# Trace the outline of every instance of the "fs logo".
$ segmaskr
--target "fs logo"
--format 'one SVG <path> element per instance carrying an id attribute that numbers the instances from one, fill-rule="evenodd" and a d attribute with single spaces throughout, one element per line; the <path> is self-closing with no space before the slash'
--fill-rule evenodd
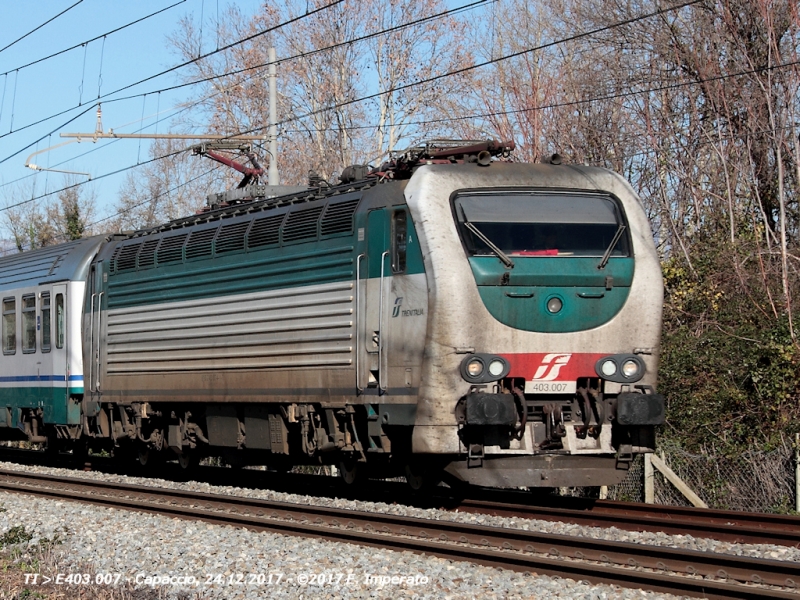
<path id="1" fill-rule="evenodd" d="M 403 297 L 398 297 L 395 301 L 392 316 L 392 318 L 395 318 L 399 316 L 401 308 Z"/>
<path id="2" fill-rule="evenodd" d="M 554 353 L 545 355 L 533 378 L 534 380 L 543 381 L 554 381 L 558 376 L 560 371 L 570 360 L 572 354 L 563 354 Z"/>

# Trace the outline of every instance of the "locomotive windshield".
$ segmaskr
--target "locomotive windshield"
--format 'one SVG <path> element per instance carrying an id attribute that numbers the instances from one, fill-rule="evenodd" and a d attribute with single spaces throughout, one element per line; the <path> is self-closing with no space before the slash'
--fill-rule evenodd
<path id="1" fill-rule="evenodd" d="M 510 257 L 563 256 L 596 257 L 611 256 L 629 256 L 628 236 L 623 234 L 625 225 L 618 204 L 607 195 L 586 193 L 531 192 L 527 193 L 501 192 L 497 193 L 469 193 L 457 195 L 453 204 L 461 236 L 469 255 L 499 255 L 504 262 Z"/>

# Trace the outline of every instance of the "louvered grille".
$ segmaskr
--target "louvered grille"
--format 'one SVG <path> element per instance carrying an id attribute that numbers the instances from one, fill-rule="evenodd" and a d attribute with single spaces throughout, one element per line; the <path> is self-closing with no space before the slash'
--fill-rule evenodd
<path id="1" fill-rule="evenodd" d="M 310 238 L 316 238 L 318 221 L 324 206 L 317 207 L 300 210 L 289 213 L 286 222 L 283 227 L 283 242 L 293 241 Z"/>
<path id="2" fill-rule="evenodd" d="M 153 268 L 155 265 L 155 256 L 156 248 L 160 240 L 158 239 L 144 241 L 138 256 L 138 269 L 142 269 Z"/>
<path id="3" fill-rule="evenodd" d="M 186 259 L 195 258 L 205 256 L 211 256 L 212 252 L 212 243 L 218 228 L 215 227 L 192 232 L 186 246 Z"/>
<path id="4" fill-rule="evenodd" d="M 123 246 L 119 251 L 116 262 L 116 271 L 121 271 L 136 268 L 136 256 L 139 249 L 142 244 L 140 243 Z"/>
<path id="5" fill-rule="evenodd" d="M 278 243 L 280 226 L 286 216 L 285 213 L 255 219 L 248 235 L 248 247 L 251 248 L 269 245 Z"/>
<path id="6" fill-rule="evenodd" d="M 216 239 L 215 248 L 216 253 L 232 252 L 245 249 L 245 234 L 250 224 L 249 220 L 244 222 L 229 224 L 222 226 Z"/>
<path id="7" fill-rule="evenodd" d="M 163 237 L 157 251 L 157 259 L 159 264 L 171 262 L 181 261 L 183 257 L 182 254 L 182 249 L 188 234 L 183 234 L 167 237 Z"/>
<path id="8" fill-rule="evenodd" d="M 122 247 L 118 245 L 115 249 L 110 260 L 110 272 L 114 273 L 118 270 L 116 266 L 116 262 L 119 256 Z"/>
<path id="9" fill-rule="evenodd" d="M 322 218 L 320 229 L 321 235 L 328 235 L 338 233 L 350 233 L 353 229 L 353 215 L 361 198 L 351 200 L 334 204 L 329 204 Z"/>

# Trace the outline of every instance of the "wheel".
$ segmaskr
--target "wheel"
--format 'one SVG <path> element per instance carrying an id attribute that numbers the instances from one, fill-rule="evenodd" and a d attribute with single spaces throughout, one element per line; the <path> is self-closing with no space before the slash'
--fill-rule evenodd
<path id="1" fill-rule="evenodd" d="M 360 484 L 365 478 L 366 465 L 353 459 L 344 459 L 339 464 L 339 474 L 342 480 L 346 485 L 351 486 Z"/>
<path id="2" fill-rule="evenodd" d="M 195 467 L 199 462 L 199 460 L 196 453 L 189 450 L 186 450 L 177 455 L 178 463 L 182 470 L 189 470 Z"/>
<path id="3" fill-rule="evenodd" d="M 152 449 L 148 446 L 144 444 L 140 444 L 137 448 L 137 456 L 138 464 L 143 467 L 152 466 L 156 461 L 160 453 Z"/>

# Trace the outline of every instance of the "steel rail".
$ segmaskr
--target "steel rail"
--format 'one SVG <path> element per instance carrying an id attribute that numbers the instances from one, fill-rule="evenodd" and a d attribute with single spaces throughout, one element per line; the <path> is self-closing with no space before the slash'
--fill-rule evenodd
<path id="1" fill-rule="evenodd" d="M 800 518 L 788 516 L 666 506 L 644 505 L 636 503 L 607 503 L 599 502 L 582 509 L 509 503 L 466 499 L 457 505 L 458 511 L 512 518 L 521 518 L 573 523 L 585 526 L 607 527 L 612 526 L 628 530 L 666 533 L 708 538 L 734 543 L 772 544 L 800 547 Z"/>
<path id="2" fill-rule="evenodd" d="M 800 565 L 792 562 L 750 558 L 636 544 L 475 525 L 230 496 L 9 471 L 0 471 L 0 490 L 76 501 L 220 524 L 241 526 L 257 530 L 356 543 L 368 546 L 410 551 L 520 571 L 528 571 L 601 583 L 710 598 L 800 598 L 796 590 L 800 577 Z"/>
<path id="3" fill-rule="evenodd" d="M 415 506 L 498 516 L 574 523 L 585 526 L 614 527 L 634 531 L 660 532 L 714 539 L 734 543 L 771 544 L 800 547 L 800 517 L 793 516 L 658 505 L 566 497 L 536 497 L 524 492 L 478 488 L 465 490 L 469 497 L 456 500 L 446 494 L 452 491 L 442 487 L 442 493 L 423 496 L 410 494 L 402 484 L 375 481 L 371 486 L 355 489 L 343 485 L 338 478 L 311 475 L 245 472 L 252 476 L 246 483 L 234 472 L 216 467 L 200 467 L 194 476 L 213 485 L 240 486 L 317 496 L 345 496 L 351 499 L 374 502 L 398 503 Z M 37 451 L 0 448 L 0 459 L 32 464 L 73 467 L 70 456 L 53 457 Z M 142 472 L 115 459 L 92 457 L 92 466 L 103 472 L 141 476 Z M 148 474 L 171 479 L 187 475 L 176 468 L 169 470 L 165 464 L 163 469 Z M 83 461 L 77 467 L 86 470 Z"/>

